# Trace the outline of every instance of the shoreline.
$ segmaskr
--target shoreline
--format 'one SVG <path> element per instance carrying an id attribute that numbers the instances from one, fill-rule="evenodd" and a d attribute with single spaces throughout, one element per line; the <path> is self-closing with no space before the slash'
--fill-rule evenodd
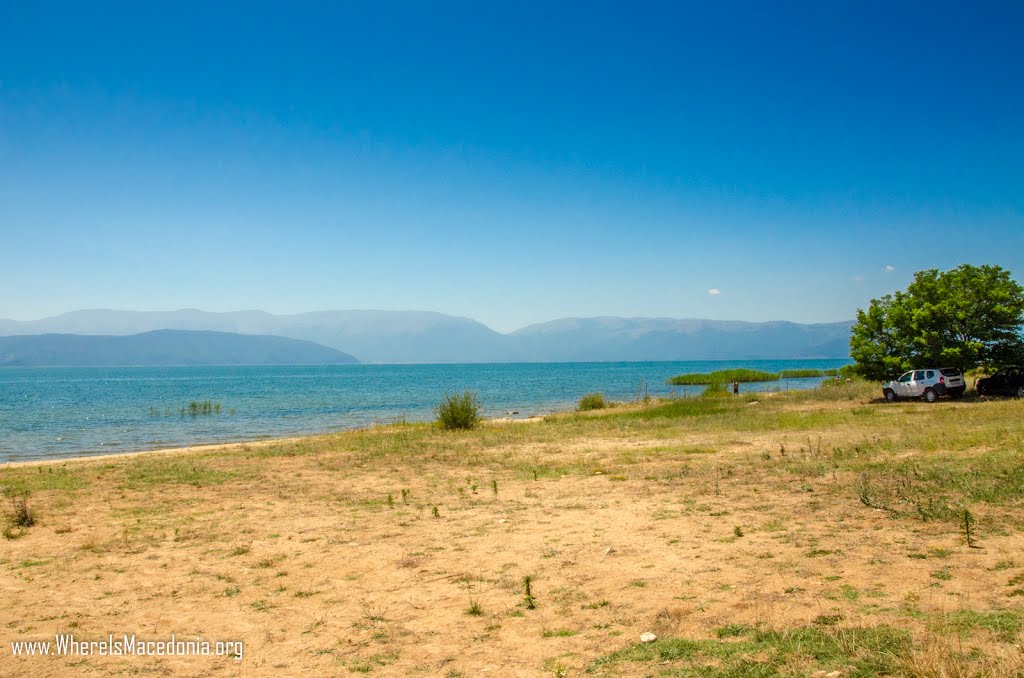
<path id="1" fill-rule="evenodd" d="M 16 468 L 28 466 L 47 466 L 68 463 L 80 463 L 92 461 L 103 461 L 128 457 L 137 457 L 145 455 L 158 456 L 182 455 L 200 452 L 239 448 L 243 446 L 266 447 L 276 444 L 297 442 L 303 440 L 322 436 L 335 434 L 325 433 L 305 436 L 293 436 L 282 438 L 263 439 L 251 441 L 236 441 L 144 450 L 135 450 L 116 453 L 106 453 L 94 455 L 84 455 L 47 459 L 0 462 L 0 470 L 8 468 Z"/>
<path id="2" fill-rule="evenodd" d="M 80 463 L 92 460 L 106 460 L 144 455 L 175 455 L 236 448 L 244 446 L 264 447 L 284 443 L 289 443 L 329 436 L 334 436 L 396 425 L 399 422 L 384 420 L 335 430 L 276 437 L 267 437 L 248 440 L 240 439 L 180 446 L 127 450 L 123 452 L 103 452 L 96 454 L 83 454 L 79 452 L 73 456 L 39 459 L 30 459 L 11 461 L 0 461 L 0 470 L 35 465 L 51 465 L 69 463 Z M 573 403 L 564 403 L 565 408 L 527 414 L 518 417 L 507 414 L 503 416 L 482 419 L 482 425 L 525 423 L 540 421 L 549 416 L 560 415 L 576 411 Z M 768 389 L 753 389 L 747 393 L 756 393 L 769 397 L 783 391 Z M 635 401 L 618 401 L 616 407 L 628 407 L 639 404 Z M 432 423 L 428 421 L 406 421 L 401 423 L 412 424 Z M 661 397 L 651 397 L 651 403 L 666 399 Z M 685 398 L 686 386 L 682 386 Z"/>
<path id="3" fill-rule="evenodd" d="M 128 450 L 123 452 L 94 454 L 78 454 L 74 456 L 32 460 L 0 461 L 0 470 L 30 466 L 49 466 L 70 463 L 82 463 L 92 461 L 108 461 L 114 459 L 147 455 L 181 455 L 239 448 L 244 446 L 260 448 L 286 443 L 290 443 L 330 436 L 335 436 L 393 426 L 399 423 L 383 421 L 332 431 L 247 440 L 236 440 L 161 448 Z M 566 408 L 517 417 L 509 415 L 483 419 L 481 424 L 485 426 L 542 422 L 546 417 L 562 415 L 578 411 L 570 405 Z M 633 401 L 625 401 L 601 410 L 589 411 L 592 415 L 644 404 Z M 776 395 L 776 391 L 755 391 L 767 397 Z M 654 404 L 666 399 L 652 396 L 650 403 Z M 428 424 L 433 422 L 423 421 L 411 421 L 404 424 Z"/>
<path id="4" fill-rule="evenodd" d="M 208 443 L 185 446 L 125 451 L 117 453 L 109 453 L 34 460 L 24 460 L 0 462 L 0 470 L 30 466 L 49 466 L 70 463 L 78 464 L 93 461 L 106 461 L 128 457 L 153 456 L 175 456 L 223 450 L 232 450 L 244 447 L 262 448 L 282 444 L 293 443 L 330 436 L 334 436 L 392 426 L 395 423 L 384 423 L 335 431 L 277 438 L 266 438 L 248 441 L 240 440 L 216 443 Z M 544 415 L 532 415 L 517 419 L 508 416 L 482 420 L 482 425 L 534 423 L 541 421 L 547 416 L 572 411 L 567 410 Z"/>
<path id="5" fill-rule="evenodd" d="M 295 370 L 277 370 L 263 380 L 239 382 L 238 375 L 200 375 L 194 383 L 191 377 L 181 384 L 177 370 L 150 383 L 146 372 L 72 379 L 83 394 L 65 403 L 67 386 L 63 381 L 15 382 L 0 401 L 12 404 L 0 416 L 0 468 L 103 458 L 130 454 L 245 444 L 335 434 L 398 422 L 432 421 L 430 403 L 449 381 L 479 391 L 486 418 L 504 419 L 514 410 L 521 412 L 516 418 L 575 410 L 578 398 L 589 392 L 602 392 L 609 401 L 632 402 L 639 392 L 634 383 L 650 383 L 653 397 L 674 397 L 681 388 L 660 386 L 667 376 L 691 369 L 711 369 L 712 364 L 667 363 L 631 363 L 622 368 L 596 364 L 583 370 L 547 365 L 542 370 L 514 365 L 495 373 L 493 369 L 462 368 L 452 371 L 418 367 L 387 371 L 369 384 L 362 380 L 337 384 L 333 380 L 289 381 Z M 156 401 L 185 402 L 196 393 L 212 393 L 240 415 L 196 426 L 153 415 L 169 409 Z M 768 369 L 782 368 L 792 364 L 816 364 L 821 361 L 784 361 Z M 682 387 L 683 394 L 696 395 L 701 387 Z M 802 384 L 796 388 L 814 388 L 815 383 Z M 399 388 L 398 396 L 382 395 Z M 135 392 L 144 385 L 143 397 Z M 715 367 L 732 361 L 716 362 Z"/>

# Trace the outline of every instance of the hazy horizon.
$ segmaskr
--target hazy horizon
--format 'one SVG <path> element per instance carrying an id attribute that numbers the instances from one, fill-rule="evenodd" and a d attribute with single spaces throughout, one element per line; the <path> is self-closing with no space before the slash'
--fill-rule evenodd
<path id="1" fill-rule="evenodd" d="M 207 314 L 263 313 L 274 316 L 297 316 L 317 314 L 344 313 L 376 313 L 413 314 L 424 313 L 433 314 L 476 322 L 502 334 L 507 334 L 527 327 L 567 320 L 621 319 L 632 320 L 690 320 L 699 321 L 749 323 L 754 324 L 769 323 L 820 324 L 833 324 L 853 321 L 855 313 L 851 313 L 849 318 L 807 323 L 782 318 L 754 321 L 738 318 L 716 318 L 693 316 L 644 316 L 634 315 L 626 316 L 606 314 L 592 316 L 572 315 L 544 319 L 508 329 L 500 329 L 476 318 L 436 310 L 414 309 L 344 308 L 314 309 L 285 313 L 276 313 L 257 308 L 240 308 L 221 311 L 192 306 L 180 308 L 165 309 L 85 308 L 73 309 L 44 316 L 27 318 L 0 317 L 0 321 L 12 321 L 20 323 L 30 323 L 57 318 L 78 313 L 110 313 L 171 314 L 185 312 L 195 312 Z"/>
<path id="2" fill-rule="evenodd" d="M 594 318 L 564 318 L 502 332 L 472 318 L 427 312 L 355 311 L 323 311 L 306 314 L 278 315 L 259 312 L 210 313 L 187 309 L 170 313 L 102 310 L 78 312 L 25 323 L 0 319 L 0 338 L 62 334 L 122 337 L 161 329 L 196 330 L 285 337 L 309 341 L 348 353 L 365 362 L 406 363 L 713 359 L 752 358 L 828 358 L 848 355 L 850 320 L 824 324 L 805 324 L 782 322 L 754 323 L 700 319 L 598 317 Z M 11 341 L 23 351 L 31 347 Z"/>

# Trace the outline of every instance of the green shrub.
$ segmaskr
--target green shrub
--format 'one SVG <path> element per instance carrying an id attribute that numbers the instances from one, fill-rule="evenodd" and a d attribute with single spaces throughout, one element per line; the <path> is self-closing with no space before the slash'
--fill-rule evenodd
<path id="1" fill-rule="evenodd" d="M 608 408 L 608 405 L 602 393 L 589 393 L 582 397 L 578 404 L 578 411 L 584 411 Z"/>
<path id="2" fill-rule="evenodd" d="M 969 370 L 963 373 L 963 375 L 965 382 L 970 383 L 976 382 L 978 379 L 990 376 L 996 371 L 994 369 L 986 366 L 982 366 L 977 368 Z"/>
<path id="3" fill-rule="evenodd" d="M 856 365 L 851 364 L 839 368 L 837 375 L 843 380 L 862 380 L 861 376 L 856 369 Z"/>
<path id="4" fill-rule="evenodd" d="M 731 388 L 727 388 L 726 384 L 720 383 L 711 383 L 706 386 L 701 396 L 703 398 L 711 398 L 726 397 L 731 395 Z"/>
<path id="5" fill-rule="evenodd" d="M 11 505 L 11 511 L 6 516 L 8 524 L 3 533 L 7 539 L 14 539 L 21 536 L 27 528 L 32 527 L 35 523 L 35 515 L 28 505 L 27 499 L 30 494 L 26 491 L 17 492 L 9 488 L 5 488 L 4 495 L 10 499 Z"/>
<path id="6" fill-rule="evenodd" d="M 444 430 L 467 430 L 475 428 L 480 422 L 480 407 L 477 394 L 466 389 L 462 394 L 446 394 L 436 409 L 438 423 Z"/>

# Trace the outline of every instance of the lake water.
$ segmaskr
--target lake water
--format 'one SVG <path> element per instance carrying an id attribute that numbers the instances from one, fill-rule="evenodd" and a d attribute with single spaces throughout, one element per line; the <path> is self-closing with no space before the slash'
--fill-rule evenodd
<path id="1" fill-rule="evenodd" d="M 520 417 L 569 409 L 587 392 L 602 392 L 612 400 L 635 400 L 643 383 L 651 396 L 682 395 L 682 388 L 666 386 L 668 376 L 740 367 L 776 372 L 783 369 L 840 367 L 848 360 L 788 360 L 784 361 L 730 361 L 420 365 L 368 365 L 313 367 L 0 368 L 0 462 L 49 459 L 330 432 L 404 419 L 414 422 L 434 419 L 433 409 L 445 392 L 477 391 L 485 417 L 499 417 L 515 409 Z M 742 391 L 812 388 L 822 381 L 817 378 L 742 385 Z M 179 412 L 192 401 L 210 400 L 221 405 L 220 414 L 193 416 Z M 686 387 L 687 395 L 696 395 L 700 388 Z"/>

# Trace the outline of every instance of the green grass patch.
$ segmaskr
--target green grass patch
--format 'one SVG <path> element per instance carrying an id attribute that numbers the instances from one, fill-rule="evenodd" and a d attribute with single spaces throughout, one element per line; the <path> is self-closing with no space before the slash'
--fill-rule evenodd
<path id="1" fill-rule="evenodd" d="M 701 399 L 710 399 L 728 397 L 731 395 L 731 389 L 726 384 L 715 382 L 707 385 L 701 393 Z"/>
<path id="2" fill-rule="evenodd" d="M 1003 609 L 989 612 L 980 612 L 969 610 L 960 610 L 939 614 L 932 618 L 930 625 L 935 631 L 951 631 L 962 637 L 970 636 L 975 632 L 981 630 L 989 632 L 1004 642 L 1012 642 L 1024 628 L 1024 610 L 1016 609 Z"/>
<path id="3" fill-rule="evenodd" d="M 6 496 L 50 490 L 77 490 L 87 486 L 88 482 L 81 471 L 72 472 L 61 466 L 49 465 L 44 465 L 36 467 L 15 468 L 0 470 L 0 493 Z"/>
<path id="4" fill-rule="evenodd" d="M 795 369 L 783 370 L 778 373 L 779 378 L 807 378 L 831 376 L 837 376 L 839 373 L 839 368 L 833 369 Z"/>
<path id="5" fill-rule="evenodd" d="M 138 489 L 147 486 L 165 484 L 181 484 L 199 487 L 221 484 L 237 475 L 235 473 L 208 468 L 191 460 L 149 459 L 132 462 L 125 470 L 125 485 L 131 489 Z"/>
<path id="6" fill-rule="evenodd" d="M 707 400 L 690 398 L 670 401 L 660 405 L 644 409 L 614 414 L 600 419 L 608 419 L 607 423 L 626 423 L 632 420 L 654 420 L 699 417 L 713 417 L 724 414 L 734 409 L 731 401 Z"/>
<path id="7" fill-rule="evenodd" d="M 923 521 L 962 522 L 964 511 L 974 504 L 980 503 L 1002 506 L 1020 505 L 1024 486 L 1024 465 L 1020 464 L 1020 450 L 997 449 L 972 456 L 968 466 L 960 455 L 939 452 L 894 462 L 884 457 L 864 460 L 850 459 L 836 465 L 861 474 L 857 490 L 863 504 L 886 507 L 893 515 L 913 517 Z M 977 527 L 983 532 L 990 526 L 988 522 L 980 522 Z M 1008 430 L 1005 435 L 1014 435 Z"/>
<path id="8" fill-rule="evenodd" d="M 669 379 L 668 383 L 672 385 L 701 385 L 731 383 L 735 381 L 744 382 L 760 382 L 775 381 L 779 379 L 779 374 L 756 370 L 739 368 L 737 369 L 720 370 L 707 373 L 697 373 L 677 375 Z"/>
<path id="9" fill-rule="evenodd" d="M 717 638 L 728 638 L 739 637 L 754 634 L 755 628 L 745 624 L 731 623 L 715 629 L 715 634 Z"/>
<path id="10" fill-rule="evenodd" d="M 832 555 L 841 554 L 841 551 L 832 550 L 824 549 L 819 549 L 815 548 L 807 551 L 804 555 L 809 558 L 819 557 Z"/>
<path id="11" fill-rule="evenodd" d="M 638 643 L 596 660 L 586 669 L 590 673 L 613 671 L 627 663 L 644 664 L 664 676 L 763 677 L 778 675 L 808 675 L 814 670 L 834 670 L 849 666 L 854 669 L 849 675 L 885 675 L 898 673 L 901 661 L 912 649 L 911 639 L 907 631 L 886 626 L 865 628 L 825 629 L 806 627 L 785 631 L 753 631 L 740 640 L 698 640 L 683 638 L 662 639 L 648 644 Z"/>

